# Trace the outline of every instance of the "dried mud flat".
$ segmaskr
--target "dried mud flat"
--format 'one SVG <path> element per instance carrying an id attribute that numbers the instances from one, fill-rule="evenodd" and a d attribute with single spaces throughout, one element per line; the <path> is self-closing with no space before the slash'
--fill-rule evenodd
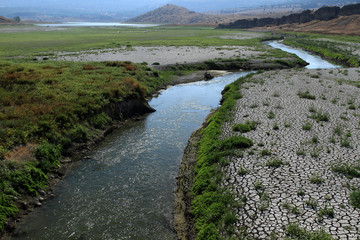
<path id="1" fill-rule="evenodd" d="M 287 70 L 266 72 L 252 77 L 254 81 L 243 85 L 243 98 L 238 100 L 236 108 L 234 121 L 223 126 L 223 139 L 240 133 L 253 140 L 255 145 L 241 156 L 233 156 L 228 166 L 223 169 L 225 175 L 223 185 L 234 193 L 241 206 L 237 210 L 237 234 L 245 226 L 248 237 L 258 239 L 269 238 L 270 234 L 276 235 L 281 238 L 285 237 L 285 228 L 291 223 L 297 223 L 301 227 L 313 231 L 323 229 L 337 239 L 360 239 L 360 210 L 353 207 L 349 202 L 351 187 L 360 187 L 360 178 L 349 179 L 342 174 L 334 171 L 333 167 L 343 163 L 359 166 L 360 152 L 360 121 L 360 69 L 303 70 Z M 232 125 L 254 120 L 259 123 L 256 130 L 245 133 L 233 132 Z M 307 98 L 300 98 L 301 93 L 307 93 Z"/>
<path id="2" fill-rule="evenodd" d="M 56 60 L 75 61 L 87 62 L 88 61 L 131 61 L 137 63 L 147 62 L 149 66 L 155 63 L 161 65 L 175 64 L 177 63 L 181 64 L 186 63 L 198 62 L 220 58 L 243 58 L 256 57 L 263 52 L 261 52 L 254 50 L 250 47 L 236 46 L 210 47 L 180 46 L 182 47 L 166 46 L 160 46 L 156 47 L 125 47 L 114 49 L 110 49 L 99 51 L 57 53 L 57 57 Z"/>

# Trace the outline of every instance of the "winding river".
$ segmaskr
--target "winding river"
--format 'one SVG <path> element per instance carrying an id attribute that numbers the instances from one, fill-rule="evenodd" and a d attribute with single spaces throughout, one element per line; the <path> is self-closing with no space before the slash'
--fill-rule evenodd
<path id="1" fill-rule="evenodd" d="M 55 189 L 56 197 L 46 202 L 43 206 L 27 216 L 19 225 L 14 239 L 142 239 L 176 239 L 172 226 L 173 192 L 176 185 L 176 178 L 185 147 L 192 132 L 201 125 L 211 109 L 218 107 L 221 96 L 221 92 L 226 85 L 247 74 L 247 72 L 226 75 L 212 80 L 174 86 L 162 92 L 157 98 L 154 98 L 148 103 L 158 111 L 144 117 L 137 121 L 129 121 L 122 127 L 109 136 L 101 145 L 82 160 L 74 165 L 68 175 Z"/>
<path id="2" fill-rule="evenodd" d="M 211 109 L 218 107 L 221 96 L 221 92 L 226 85 L 249 73 L 243 72 L 219 77 L 207 82 L 203 81 L 171 87 L 149 102 L 157 111 L 136 121 L 129 121 L 121 128 L 117 130 L 83 159 L 73 165 L 66 177 L 55 189 L 56 197 L 47 201 L 43 207 L 39 208 L 24 218 L 18 226 L 13 239 L 104 239 L 109 240 L 114 239 L 177 239 L 172 227 L 173 192 L 176 184 L 176 178 L 185 147 L 192 132 L 201 125 Z M 310 63 L 309 68 L 320 68 L 331 67 L 328 62 L 316 58 L 303 51 L 295 50 L 275 42 L 270 42 L 269 45 L 297 54 Z"/>

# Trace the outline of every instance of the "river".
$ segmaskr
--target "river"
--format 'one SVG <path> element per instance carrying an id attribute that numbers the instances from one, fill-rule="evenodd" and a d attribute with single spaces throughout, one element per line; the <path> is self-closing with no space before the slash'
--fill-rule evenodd
<path id="1" fill-rule="evenodd" d="M 13 239 L 148 239 L 176 239 L 172 226 L 173 192 L 175 188 L 178 171 L 187 142 L 192 132 L 201 125 L 211 109 L 218 107 L 221 96 L 221 92 L 226 85 L 247 74 L 247 72 L 226 75 L 212 80 L 174 86 L 164 91 L 148 103 L 158 111 L 144 117 L 137 121 L 129 121 L 122 127 L 113 133 L 93 151 L 81 161 L 76 163 L 66 177 L 55 189 L 56 197 L 47 201 L 44 205 L 25 217 L 23 221 L 18 225 L 16 235 Z"/>
<path id="2" fill-rule="evenodd" d="M 56 195 L 53 199 L 46 201 L 43 207 L 38 208 L 23 219 L 18 225 L 13 239 L 107 239 L 130 239 L 134 240 L 159 239 L 177 239 L 172 226 L 173 192 L 176 185 L 176 177 L 187 142 L 192 132 L 201 125 L 211 109 L 218 107 L 221 96 L 221 92 L 226 85 L 249 73 L 243 72 L 226 75 L 212 80 L 174 86 L 164 91 L 148 103 L 158 111 L 135 121 L 129 121 L 122 127 L 113 133 L 93 151 L 84 158 L 73 165 L 66 177 L 55 189 Z M 338 67 L 319 58 L 315 58 L 302 50 L 290 49 L 310 63 L 309 68 Z M 270 41 L 269 45 L 289 51 L 289 47 Z"/>
<path id="3" fill-rule="evenodd" d="M 322 69 L 335 68 L 339 68 L 342 66 L 335 65 L 325 60 L 318 56 L 310 54 L 309 52 L 303 50 L 290 47 L 281 43 L 277 41 L 269 41 L 264 43 L 272 47 L 280 49 L 287 52 L 295 54 L 299 57 L 310 64 L 305 67 L 308 69 Z"/>

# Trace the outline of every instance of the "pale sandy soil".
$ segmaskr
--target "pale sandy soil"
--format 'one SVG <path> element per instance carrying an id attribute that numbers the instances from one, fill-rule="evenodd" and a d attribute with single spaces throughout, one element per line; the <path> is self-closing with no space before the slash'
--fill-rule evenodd
<path id="1" fill-rule="evenodd" d="M 233 124 L 242 123 L 248 120 L 260 122 L 256 130 L 242 134 L 254 141 L 254 146 L 245 152 L 243 157 L 232 157 L 229 165 L 223 169 L 225 174 L 223 185 L 234 192 L 238 201 L 246 196 L 247 201 L 236 210 L 238 220 L 236 224 L 238 231 L 245 225 L 250 239 L 268 239 L 272 232 L 283 240 L 285 227 L 291 223 L 298 223 L 301 227 L 311 230 L 318 230 L 323 229 L 337 239 L 360 239 L 360 210 L 353 207 L 349 202 L 351 187 L 360 188 L 360 178 L 349 179 L 340 174 L 333 171 L 332 166 L 342 163 L 360 166 L 360 133 L 359 129 L 360 111 L 360 69 L 354 69 L 294 70 L 270 71 L 252 77 L 259 83 L 251 82 L 244 85 L 242 91 L 244 97 L 237 102 L 234 121 L 223 126 L 223 138 L 241 134 L 232 130 Z M 316 121 L 310 117 L 313 112 L 326 113 L 330 116 L 328 121 Z M 307 91 L 315 96 L 315 100 L 300 98 L 298 93 Z M 279 167 L 272 167 L 267 164 L 275 159 L 283 161 Z M 321 215 L 324 209 L 333 210 L 333 216 Z M 304 130 L 303 126 L 309 122 L 312 126 L 311 130 Z M 317 184 L 311 181 L 316 176 L 323 181 Z M 268 149 L 272 155 L 262 155 L 261 151 Z M 243 175 L 238 171 L 243 168 L 248 172 Z M 348 80 L 355 81 L 353 85 L 346 84 Z M 269 118 L 269 112 L 274 112 L 274 118 Z M 311 200 L 316 206 L 311 207 Z M 346 140 L 350 146 L 345 146 Z"/>
<path id="2" fill-rule="evenodd" d="M 96 51 L 79 52 L 73 53 L 69 52 L 65 53 L 57 53 L 57 57 L 56 60 L 75 61 L 80 61 L 84 62 L 89 61 L 129 61 L 137 63 L 147 62 L 150 66 L 154 63 L 159 63 L 160 65 L 189 63 L 220 58 L 248 58 L 255 57 L 261 54 L 263 52 L 255 51 L 252 47 L 236 46 L 210 47 L 201 47 L 189 46 L 173 47 L 159 46 L 157 47 L 137 47 L 112 49 Z"/>

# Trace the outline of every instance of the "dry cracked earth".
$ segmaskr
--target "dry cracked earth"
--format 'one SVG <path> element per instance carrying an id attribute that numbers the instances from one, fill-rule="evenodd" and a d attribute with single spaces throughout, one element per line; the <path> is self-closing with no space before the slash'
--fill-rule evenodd
<path id="1" fill-rule="evenodd" d="M 265 239 L 275 235 L 280 238 L 285 237 L 285 228 L 291 223 L 296 223 L 301 227 L 313 231 L 323 229 L 337 239 L 360 239 L 360 210 L 353 207 L 348 200 L 353 187 L 360 188 L 360 178 L 349 178 L 334 170 L 336 166 L 341 166 L 345 163 L 351 166 L 360 166 L 360 69 L 293 70 L 272 71 L 253 76 L 252 81 L 244 84 L 242 90 L 243 98 L 238 100 L 233 122 L 223 125 L 223 139 L 239 133 L 253 140 L 254 146 L 238 156 L 232 156 L 230 164 L 223 169 L 226 176 L 223 184 L 235 194 L 237 200 L 240 204 L 237 210 L 237 233 L 246 230 L 248 237 L 256 239 Z M 245 133 L 233 132 L 232 125 L 252 120 L 258 123 L 256 130 Z"/>

